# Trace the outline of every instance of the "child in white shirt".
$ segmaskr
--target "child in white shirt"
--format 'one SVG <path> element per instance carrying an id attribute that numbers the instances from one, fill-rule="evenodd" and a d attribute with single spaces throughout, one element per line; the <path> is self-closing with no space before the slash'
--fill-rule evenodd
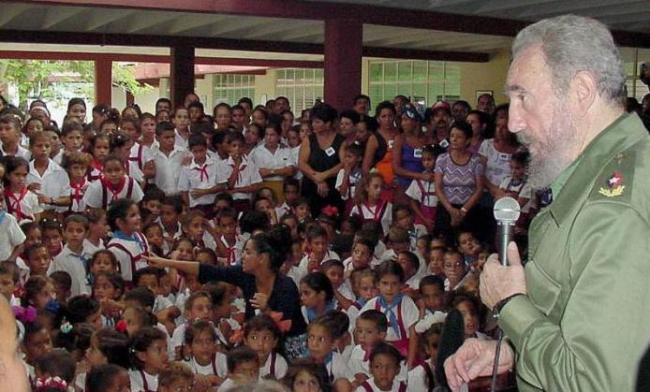
<path id="1" fill-rule="evenodd" d="M 70 184 L 67 172 L 58 164 L 49 157 L 51 146 L 51 139 L 46 133 L 35 133 L 30 139 L 30 148 L 33 159 L 30 163 L 29 170 L 26 180 L 28 188 L 38 195 L 39 201 L 44 210 L 48 210 L 55 209 L 59 211 L 66 211 L 70 201 Z"/>
<path id="2" fill-rule="evenodd" d="M 280 380 L 286 375 L 288 368 L 287 363 L 283 356 L 276 352 L 277 346 L 281 337 L 282 333 L 274 320 L 269 315 L 258 315 L 246 321 L 244 331 L 244 343 L 250 348 L 257 353 L 260 365 L 259 374 L 260 379 L 269 377 L 276 380 Z"/>
<path id="3" fill-rule="evenodd" d="M 5 203 L 8 212 L 12 214 L 19 222 L 28 221 L 38 221 L 43 210 L 40 204 L 37 195 L 29 190 L 25 183 L 25 180 L 29 169 L 29 165 L 27 161 L 21 157 L 9 156 L 4 159 L 5 170 L 4 181 L 4 195 Z"/>
<path id="4" fill-rule="evenodd" d="M 137 205 L 134 201 L 127 199 L 119 199 L 112 204 L 107 214 L 108 219 L 108 223 L 113 233 L 113 237 L 109 242 L 106 248 L 114 254 L 118 261 L 120 268 L 121 275 L 126 282 L 131 282 L 133 278 L 133 273 L 139 269 L 149 266 L 144 258 L 149 252 L 149 246 L 145 236 L 140 231 L 140 227 L 139 210 Z"/>
<path id="5" fill-rule="evenodd" d="M 125 174 L 122 161 L 116 156 L 109 156 L 104 162 L 104 176 L 98 180 L 92 182 L 88 187 L 82 200 L 88 208 L 107 210 L 114 202 L 120 199 L 127 199 L 137 203 L 141 201 L 143 196 L 142 190 L 136 181 L 132 178 Z"/>
<path id="6" fill-rule="evenodd" d="M 343 168 L 339 170 L 336 180 L 335 187 L 341 194 L 341 199 L 346 201 L 346 212 L 350 212 L 354 204 L 354 200 L 356 195 L 356 187 L 360 182 L 362 177 L 361 164 L 364 152 L 360 145 L 354 144 L 350 144 L 345 151 L 343 161 Z"/>
<path id="7" fill-rule="evenodd" d="M 255 382 L 259 379 L 259 363 L 258 354 L 254 351 L 246 346 L 241 346 L 230 351 L 227 355 L 228 377 L 217 390 L 219 392 L 226 392 L 237 386 L 244 385 Z"/>
<path id="8" fill-rule="evenodd" d="M 187 151 L 182 145 L 175 144 L 176 133 L 172 124 L 167 122 L 162 122 L 157 125 L 156 131 L 159 147 L 152 149 L 155 165 L 155 174 L 154 183 L 168 196 L 178 193 L 178 187 L 180 172 L 184 162 L 190 157 Z"/>
<path id="9" fill-rule="evenodd" d="M 370 355 L 371 372 L 372 377 L 360 385 L 354 392 L 377 392 L 381 391 L 402 392 L 406 392 L 407 388 L 406 383 L 397 379 L 399 372 L 400 374 L 402 357 L 398 350 L 391 345 L 386 343 L 378 343 L 373 349 Z"/>
<path id="10" fill-rule="evenodd" d="M 224 141 L 229 151 L 229 158 L 219 164 L 219 174 L 218 183 L 226 186 L 228 193 L 232 194 L 234 202 L 234 207 L 240 212 L 250 209 L 250 203 L 252 196 L 261 186 L 262 180 L 257 167 L 243 152 L 243 147 L 245 142 L 243 137 L 240 133 L 232 132 L 227 134 Z"/>
<path id="11" fill-rule="evenodd" d="M 207 214 L 213 210 L 213 206 L 216 194 L 219 189 L 217 185 L 218 169 L 217 162 L 207 156 L 207 143 L 204 136 L 200 134 L 192 134 L 189 139 L 189 149 L 193 157 L 190 165 L 182 167 L 179 179 L 178 188 L 186 204 L 191 208 L 197 208 Z M 210 214 L 207 218 L 211 218 Z"/>

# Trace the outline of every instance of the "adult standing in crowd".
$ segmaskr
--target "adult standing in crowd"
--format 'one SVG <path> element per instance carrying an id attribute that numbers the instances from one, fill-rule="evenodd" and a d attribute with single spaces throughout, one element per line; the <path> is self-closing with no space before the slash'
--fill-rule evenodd
<path id="1" fill-rule="evenodd" d="M 483 303 L 499 312 L 499 324 L 508 338 L 502 346 L 498 367 L 500 373 L 516 366 L 519 391 L 633 391 L 638 363 L 650 339 L 650 314 L 648 310 L 650 265 L 647 256 L 650 251 L 650 204 L 650 139 L 637 114 L 624 114 L 625 74 L 619 51 L 605 25 L 592 19 L 569 15 L 540 21 L 522 30 L 513 43 L 513 59 L 507 76 L 506 89 L 510 97 L 509 128 L 518 134 L 531 151 L 530 180 L 534 186 L 550 186 L 554 201 L 535 218 L 530 229 L 529 260 L 523 268 L 515 244 L 508 248 L 510 266 L 503 268 L 493 256 L 486 264 L 481 277 L 480 291 Z M 445 364 L 447 378 L 453 390 L 459 390 L 462 383 L 479 376 L 491 374 L 497 342 L 468 339 Z"/>
<path id="2" fill-rule="evenodd" d="M 304 175 L 301 189 L 302 195 L 309 200 L 312 214 L 316 216 L 320 213 L 322 208 L 328 205 L 336 206 L 339 211 L 343 211 L 343 203 L 339 193 L 335 187 L 336 177 L 342 166 L 341 162 L 342 146 L 345 138 L 336 132 L 335 125 L 337 114 L 336 110 L 328 104 L 322 104 L 314 107 L 310 115 L 313 133 L 308 138 L 306 143 L 301 143 L 300 148 L 298 166 Z"/>
<path id="3" fill-rule="evenodd" d="M 378 125 L 378 130 L 370 136 L 366 145 L 362 167 L 365 174 L 374 166 L 380 174 L 381 173 L 388 188 L 392 187 L 394 178 L 393 164 L 394 142 L 399 132 L 395 125 L 396 110 L 394 104 L 388 101 L 383 101 L 377 105 L 375 112 Z"/>

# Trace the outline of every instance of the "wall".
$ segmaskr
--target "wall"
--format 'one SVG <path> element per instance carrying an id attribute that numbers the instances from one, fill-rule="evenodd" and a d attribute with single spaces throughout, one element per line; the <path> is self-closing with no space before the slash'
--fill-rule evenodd
<path id="1" fill-rule="evenodd" d="M 475 107 L 477 101 L 476 90 L 492 90 L 497 104 L 508 102 L 508 98 L 504 94 L 504 89 L 508 67 L 510 60 L 510 53 L 506 50 L 491 57 L 489 63 L 460 63 L 461 67 L 460 75 L 461 81 L 461 98 L 469 102 L 472 107 Z"/>
<path id="2" fill-rule="evenodd" d="M 268 99 L 275 97 L 276 93 L 276 88 L 277 74 L 276 70 L 272 69 L 268 69 L 265 75 L 255 75 L 255 96 L 253 100 L 255 105 L 260 104 L 265 104 Z"/>

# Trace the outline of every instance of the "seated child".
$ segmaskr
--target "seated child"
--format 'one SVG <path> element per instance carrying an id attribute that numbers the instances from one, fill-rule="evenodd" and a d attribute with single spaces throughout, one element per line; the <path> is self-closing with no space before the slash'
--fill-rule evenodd
<path id="1" fill-rule="evenodd" d="M 421 280 L 419 287 L 422 306 L 420 310 L 420 318 L 415 327 L 416 333 L 422 333 L 429 329 L 434 324 L 444 322 L 446 315 L 444 311 L 444 299 L 445 295 L 444 286 L 444 280 L 440 276 L 432 275 L 428 275 Z"/>
<path id="2" fill-rule="evenodd" d="M 226 392 L 237 386 L 250 384 L 258 382 L 259 376 L 259 359 L 258 354 L 247 346 L 241 346 L 230 351 L 227 355 L 228 377 L 221 385 L 218 390 L 218 392 Z"/>
<path id="3" fill-rule="evenodd" d="M 450 249 L 445 252 L 444 258 L 443 271 L 446 277 L 445 282 L 445 291 L 448 292 L 457 290 L 467 271 L 466 265 L 460 252 L 454 249 Z"/>
<path id="4" fill-rule="evenodd" d="M 403 292 L 416 300 L 419 296 L 418 290 L 420 281 L 423 275 L 418 272 L 420 264 L 420 261 L 415 253 L 408 251 L 403 251 L 398 254 L 397 261 L 405 272 L 405 280 Z"/>
<path id="5" fill-rule="evenodd" d="M 217 338 L 214 326 L 209 322 L 205 320 L 198 320 L 190 325 L 186 330 L 184 343 L 188 354 L 184 362 L 191 369 L 195 376 L 195 381 L 198 387 L 203 390 L 208 390 L 217 386 L 224 380 L 227 374 L 227 369 L 226 356 L 217 350 Z"/>
<path id="6" fill-rule="evenodd" d="M 442 330 L 442 323 L 436 323 L 431 326 L 423 333 L 421 338 L 427 359 L 417 366 L 408 372 L 408 386 L 410 390 L 417 391 L 432 391 L 437 384 L 434 376 L 437 358 L 438 346 Z"/>
<path id="7" fill-rule="evenodd" d="M 321 264 L 321 272 L 325 274 L 330 281 L 331 284 L 334 291 L 335 303 L 335 308 L 345 310 L 354 302 L 355 297 L 350 286 L 345 284 L 343 264 L 338 260 L 328 260 Z"/>
<path id="8" fill-rule="evenodd" d="M 310 358 L 315 362 L 325 366 L 329 380 L 333 382 L 339 379 L 343 379 L 348 380 L 352 378 L 351 372 L 346 362 L 341 354 L 336 350 L 339 337 L 334 335 L 339 328 L 335 325 L 338 320 L 326 314 L 317 318 L 308 325 L 308 347 Z"/>
<path id="9" fill-rule="evenodd" d="M 168 365 L 167 346 L 166 335 L 158 329 L 153 327 L 144 327 L 137 332 L 133 337 L 130 348 L 132 368 L 129 372 L 131 391 L 136 392 L 148 392 L 158 390 L 159 378 L 160 373 L 166 369 Z"/>
<path id="10" fill-rule="evenodd" d="M 261 365 L 259 372 L 260 379 L 265 378 L 270 378 L 278 380 L 283 379 L 287 372 L 288 366 L 286 361 L 283 356 L 276 352 L 277 347 L 282 334 L 280 330 L 273 319 L 266 315 L 258 315 L 246 321 L 244 328 L 244 343 L 257 353 L 260 365 Z"/>
<path id="11" fill-rule="evenodd" d="M 314 272 L 308 274 L 302 278 L 299 287 L 301 304 L 302 302 L 301 310 L 306 323 L 308 324 L 329 311 L 335 309 L 334 296 L 334 292 L 330 281 L 324 273 L 320 272 Z"/>
<path id="12" fill-rule="evenodd" d="M 349 365 L 350 369 L 354 375 L 355 380 L 358 386 L 370 377 L 369 357 L 373 349 L 379 342 L 384 342 L 388 326 L 388 322 L 385 315 L 379 311 L 374 309 L 369 309 L 360 314 L 356 319 L 355 334 L 355 340 L 356 344 L 351 354 Z"/>
<path id="13" fill-rule="evenodd" d="M 361 384 L 355 391 L 358 392 L 373 392 L 383 391 L 406 392 L 407 388 L 405 382 L 396 380 L 401 368 L 400 365 L 402 357 L 399 351 L 391 345 L 386 343 L 380 342 L 375 346 L 370 355 L 370 367 L 372 377 Z"/>
<path id="14" fill-rule="evenodd" d="M 130 390 L 130 382 L 128 373 L 125 368 L 114 364 L 106 364 L 93 367 L 85 378 L 85 392 L 101 392 L 124 391 Z"/>
<path id="15" fill-rule="evenodd" d="M 179 362 L 172 362 L 167 368 L 160 373 L 158 392 L 175 392 L 201 390 L 196 387 L 196 376 L 187 365 Z"/>

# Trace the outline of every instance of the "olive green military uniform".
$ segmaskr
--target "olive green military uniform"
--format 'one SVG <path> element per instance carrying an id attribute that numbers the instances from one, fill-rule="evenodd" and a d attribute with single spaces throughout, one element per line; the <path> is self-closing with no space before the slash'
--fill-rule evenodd
<path id="1" fill-rule="evenodd" d="M 554 201 L 535 218 L 530 229 L 529 260 L 525 267 L 528 295 L 515 297 L 502 309 L 499 323 L 516 351 L 516 366 L 519 391 L 632 392 L 634 388 L 639 360 L 650 341 L 650 136 L 637 116 L 624 114 L 597 136 L 574 163 L 562 173 L 552 186 Z"/>

